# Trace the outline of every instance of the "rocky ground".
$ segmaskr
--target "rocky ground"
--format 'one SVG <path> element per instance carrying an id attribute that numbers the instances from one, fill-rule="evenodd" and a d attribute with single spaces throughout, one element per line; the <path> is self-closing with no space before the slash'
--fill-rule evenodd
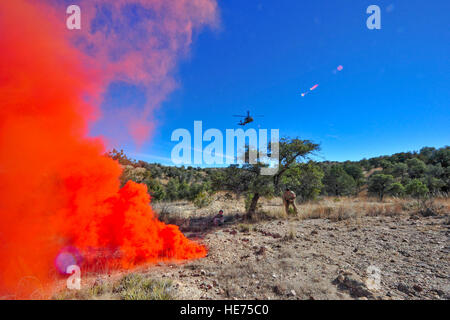
<path id="1" fill-rule="evenodd" d="M 450 299 L 450 272 L 449 268 L 450 252 L 450 228 L 448 215 L 429 217 L 420 217 L 416 215 L 369 217 L 332 222 L 327 219 L 317 219 L 301 220 L 297 219 L 277 220 L 248 224 L 241 224 L 235 220 L 222 227 L 215 227 L 202 233 L 188 234 L 209 246 L 209 253 L 207 258 L 183 264 L 164 264 L 140 270 L 152 277 L 171 279 L 174 284 L 174 293 L 177 299 Z"/>
<path id="2" fill-rule="evenodd" d="M 197 209 L 190 203 L 161 204 L 153 207 L 164 221 L 177 224 L 188 237 L 206 245 L 210 251 L 205 259 L 180 263 L 163 263 L 136 268 L 132 273 L 165 283 L 172 283 L 169 296 L 176 299 L 389 299 L 450 299 L 450 204 L 448 199 L 442 199 L 424 209 L 417 206 L 417 202 L 399 199 L 392 199 L 381 202 L 368 199 L 335 199 L 331 198 L 299 206 L 299 214 L 295 216 L 285 216 L 279 199 L 263 199 L 260 211 L 267 212 L 254 223 L 243 220 L 244 204 L 242 199 L 217 199 L 207 208 Z M 95 288 L 95 283 L 112 283 L 124 276 L 123 272 L 108 272 L 84 280 L 84 286 Z M 211 218 L 222 207 L 226 213 L 225 226 L 216 227 L 211 224 Z M 104 295 L 96 298 L 109 298 Z"/>

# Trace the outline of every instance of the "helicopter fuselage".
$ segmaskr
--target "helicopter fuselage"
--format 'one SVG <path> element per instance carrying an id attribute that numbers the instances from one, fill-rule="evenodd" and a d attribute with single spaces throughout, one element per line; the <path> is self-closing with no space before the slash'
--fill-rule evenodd
<path id="1" fill-rule="evenodd" d="M 251 117 L 247 117 L 244 121 L 239 122 L 238 125 L 243 126 L 247 125 L 248 124 L 253 122 L 255 120 Z"/>

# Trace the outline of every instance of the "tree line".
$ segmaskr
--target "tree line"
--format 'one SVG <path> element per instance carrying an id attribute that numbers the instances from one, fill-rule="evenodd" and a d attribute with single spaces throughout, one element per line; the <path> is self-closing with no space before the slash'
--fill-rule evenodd
<path id="1" fill-rule="evenodd" d="M 124 168 L 122 179 L 123 184 L 130 180 L 146 184 L 154 201 L 168 201 L 183 200 L 196 201 L 199 206 L 207 204 L 211 194 L 218 191 L 228 191 L 249 197 L 248 212 L 255 212 L 259 197 L 279 196 L 286 187 L 296 192 L 299 201 L 306 201 L 315 199 L 319 196 L 358 196 L 362 191 L 377 197 L 381 200 L 386 196 L 421 198 L 430 195 L 447 194 L 450 187 L 450 147 L 436 148 L 426 147 L 416 152 L 405 152 L 357 161 L 335 162 L 326 161 L 318 162 L 311 159 L 320 150 L 320 146 L 311 141 L 297 138 L 282 138 L 279 144 L 280 161 L 278 173 L 273 176 L 261 176 L 261 169 L 267 166 L 262 159 L 258 159 L 257 164 L 232 165 L 227 168 L 204 168 L 164 166 L 130 159 L 121 151 L 113 150 L 107 155 L 119 162 Z M 245 152 L 248 158 L 249 147 Z M 269 144 L 269 157 L 271 148 Z"/>

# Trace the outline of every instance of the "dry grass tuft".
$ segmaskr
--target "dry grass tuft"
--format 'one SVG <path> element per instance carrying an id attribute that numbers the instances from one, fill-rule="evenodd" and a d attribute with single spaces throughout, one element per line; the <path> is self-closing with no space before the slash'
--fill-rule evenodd
<path id="1" fill-rule="evenodd" d="M 387 198 L 382 202 L 366 196 L 357 197 L 322 197 L 317 200 L 304 203 L 298 205 L 298 214 L 286 214 L 280 197 L 274 197 L 269 199 L 261 198 L 260 203 L 260 210 L 246 223 L 255 223 L 263 221 L 280 220 L 327 219 L 334 222 L 352 219 L 358 219 L 362 217 L 395 216 L 415 214 L 423 215 L 446 214 L 450 213 L 450 202 L 448 196 L 435 197 L 431 200 L 424 201 L 402 198 Z M 203 227 L 198 230 L 192 229 L 195 224 L 195 219 L 200 218 L 212 217 L 217 213 L 219 208 L 224 209 L 226 216 L 235 215 L 234 221 L 240 221 L 239 217 L 245 218 L 245 199 L 239 198 L 224 200 L 219 196 L 207 209 L 196 210 L 189 202 L 158 203 L 153 206 L 163 222 L 179 225 L 182 229 L 201 232 L 208 228 Z"/>
<path id="2" fill-rule="evenodd" d="M 173 300 L 174 298 L 172 294 L 172 282 L 169 280 L 157 280 L 149 278 L 142 274 L 132 273 L 121 278 L 120 280 L 113 282 L 98 280 L 91 286 L 82 289 L 78 291 L 70 290 L 64 290 L 53 296 L 53 299 L 58 300 Z"/>
<path id="3" fill-rule="evenodd" d="M 287 232 L 284 239 L 288 241 L 296 239 L 297 235 L 297 233 L 295 227 L 292 225 L 291 224 L 288 228 Z"/>
<path id="4" fill-rule="evenodd" d="M 251 231 L 252 229 L 252 227 L 248 224 L 239 224 L 238 226 L 238 230 L 243 233 L 247 233 Z"/>
<path id="5" fill-rule="evenodd" d="M 387 199 L 383 202 L 379 202 L 369 198 L 364 198 L 359 197 L 355 198 L 325 198 L 320 201 L 310 202 L 300 205 L 300 210 L 299 219 L 328 219 L 333 222 L 358 218 L 366 216 L 372 217 L 379 216 L 396 216 L 417 213 L 424 215 L 444 214 L 449 212 L 450 202 L 448 198 L 438 198 L 419 201 L 410 199 L 392 198 Z"/>

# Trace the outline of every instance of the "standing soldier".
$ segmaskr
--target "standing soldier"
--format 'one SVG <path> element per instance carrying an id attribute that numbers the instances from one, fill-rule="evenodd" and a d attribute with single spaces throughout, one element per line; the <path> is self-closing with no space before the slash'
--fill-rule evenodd
<path id="1" fill-rule="evenodd" d="M 285 208 L 286 213 L 288 216 L 289 212 L 289 208 L 291 204 L 292 205 L 295 213 L 297 214 L 297 209 L 295 204 L 296 194 L 288 188 L 286 188 L 286 190 L 283 195 L 283 201 Z"/>

